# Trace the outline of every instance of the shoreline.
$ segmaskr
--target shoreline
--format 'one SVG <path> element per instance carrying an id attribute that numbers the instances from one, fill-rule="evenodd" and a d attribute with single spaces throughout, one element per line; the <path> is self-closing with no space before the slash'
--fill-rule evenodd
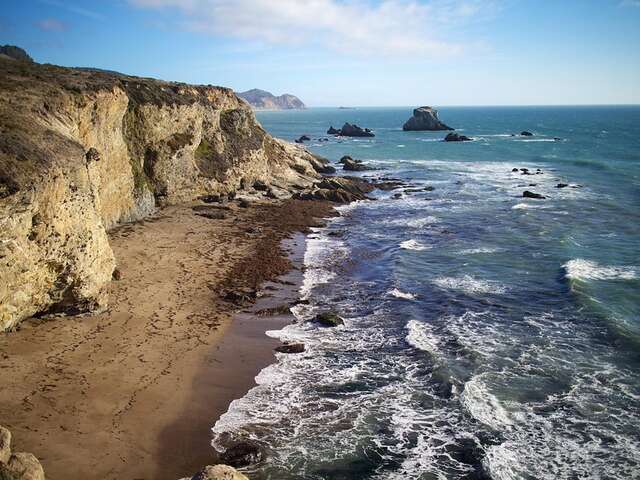
<path id="1" fill-rule="evenodd" d="M 297 294 L 295 256 L 284 256 L 282 240 L 321 223 L 319 219 L 329 217 L 333 208 L 328 202 L 290 200 L 257 202 L 245 209 L 230 203 L 227 210 L 212 205 L 205 208 L 225 213 L 226 219 L 203 218 L 195 203 L 170 207 L 141 222 L 120 226 L 108 234 L 122 277 L 110 285 L 111 301 L 107 312 L 84 316 L 32 319 L 22 323 L 18 331 L 0 336 L 0 369 L 6 381 L 0 395 L 0 423 L 12 430 L 16 449 L 32 452 L 39 458 L 49 479 L 132 478 L 176 480 L 215 462 L 215 451 L 211 445 L 211 428 L 233 400 L 242 397 L 253 385 L 258 372 L 275 360 L 273 349 L 279 342 L 264 335 L 264 331 L 283 327 L 292 320 L 292 315 L 256 316 L 255 311 L 287 302 Z M 256 292 L 257 302 L 236 305 L 224 298 L 233 290 Z"/>

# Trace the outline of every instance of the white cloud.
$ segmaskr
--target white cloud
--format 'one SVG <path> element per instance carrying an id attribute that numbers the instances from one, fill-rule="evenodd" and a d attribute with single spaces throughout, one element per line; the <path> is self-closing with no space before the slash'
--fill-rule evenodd
<path id="1" fill-rule="evenodd" d="M 436 0 L 426 3 L 413 0 L 385 0 L 373 2 L 361 0 L 130 0 L 134 6 L 145 8 L 175 8 L 184 15 L 186 28 L 200 32 L 223 36 L 262 41 L 272 44 L 316 45 L 351 54 L 379 54 L 414 56 L 419 55 L 429 56 L 459 54 L 463 49 L 463 45 L 456 41 L 443 40 L 442 30 L 482 15 L 486 3 L 479 0 Z"/>

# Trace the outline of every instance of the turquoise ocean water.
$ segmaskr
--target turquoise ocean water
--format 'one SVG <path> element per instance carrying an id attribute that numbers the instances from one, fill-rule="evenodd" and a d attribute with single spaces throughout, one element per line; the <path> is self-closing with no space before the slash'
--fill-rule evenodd
<path id="1" fill-rule="evenodd" d="M 358 175 L 399 178 L 414 186 L 395 200 L 392 192 L 374 192 L 376 200 L 339 207 L 341 215 L 307 239 L 305 281 L 300 294 L 310 302 L 295 308 L 300 321 L 329 308 L 342 312 L 346 326 L 327 330 L 303 321 L 268 335 L 305 342 L 308 351 L 299 355 L 279 355 L 277 362 L 260 373 L 255 388 L 234 403 L 213 429 L 217 439 L 230 435 L 259 441 L 269 452 L 267 461 L 248 470 L 256 479 L 626 479 L 640 476 L 640 107 L 514 107 L 440 108 L 440 119 L 475 141 L 462 143 L 442 143 L 445 132 L 402 132 L 412 108 L 314 109 L 303 111 L 258 113 L 259 122 L 273 135 L 290 141 L 305 133 L 313 138 L 307 148 L 335 162 L 344 154 L 363 160 L 376 169 Z M 373 129 L 377 137 L 370 139 L 340 139 L 324 134 L 330 125 L 338 128 L 346 121 Z M 544 194 L 545 200 L 523 199 L 523 190 Z M 523 175 L 512 168 L 540 169 L 541 174 Z M 523 130 L 534 132 L 534 137 L 510 136 Z"/>

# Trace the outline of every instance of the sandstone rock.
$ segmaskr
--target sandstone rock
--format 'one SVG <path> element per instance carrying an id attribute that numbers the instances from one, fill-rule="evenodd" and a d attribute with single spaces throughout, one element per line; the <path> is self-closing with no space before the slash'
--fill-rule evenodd
<path id="1" fill-rule="evenodd" d="M 234 468 L 227 465 L 217 465 L 213 466 L 207 466 L 198 474 L 191 480 L 250 480 L 246 476 L 239 472 Z"/>
<path id="2" fill-rule="evenodd" d="M 335 312 L 324 312 L 317 315 L 313 320 L 314 322 L 326 327 L 335 327 L 344 324 L 344 320 Z"/>
<path id="3" fill-rule="evenodd" d="M 347 159 L 343 164 L 343 170 L 350 171 L 364 171 L 371 170 L 371 168 L 366 165 L 360 160 Z"/>
<path id="4" fill-rule="evenodd" d="M 445 142 L 453 142 L 466 141 L 470 141 L 473 139 L 472 138 L 456 133 L 448 133 L 444 139 Z"/>
<path id="5" fill-rule="evenodd" d="M 274 139 L 261 128 L 249 106 L 227 88 L 186 85 L 101 72 L 28 63 L 0 58 L 0 189 L 0 314 L 0 331 L 14 327 L 21 320 L 37 313 L 91 311 L 107 306 L 107 287 L 116 263 L 107 236 L 107 230 L 121 223 L 143 219 L 158 207 L 189 201 L 203 195 L 226 195 L 254 182 L 311 187 L 319 180 L 311 154 L 291 144 Z M 309 167 L 295 171 L 293 164 Z"/>
<path id="6" fill-rule="evenodd" d="M 35 456 L 29 453 L 14 453 L 10 458 L 6 465 L 3 465 L 5 471 L 14 476 L 15 480 L 45 480 L 44 470 L 43 470 L 42 466 Z"/>
<path id="7" fill-rule="evenodd" d="M 438 118 L 438 111 L 428 106 L 425 106 L 414 109 L 413 115 L 403 126 L 403 131 L 427 131 L 450 130 L 454 129 L 441 122 Z"/>
<path id="8" fill-rule="evenodd" d="M 0 426 L 0 463 L 7 463 L 11 455 L 11 432 L 3 426 Z"/>
<path id="9" fill-rule="evenodd" d="M 528 191 L 524 191 L 522 196 L 525 198 L 540 199 L 545 199 L 546 197 L 540 194 L 532 192 L 527 190 Z"/>

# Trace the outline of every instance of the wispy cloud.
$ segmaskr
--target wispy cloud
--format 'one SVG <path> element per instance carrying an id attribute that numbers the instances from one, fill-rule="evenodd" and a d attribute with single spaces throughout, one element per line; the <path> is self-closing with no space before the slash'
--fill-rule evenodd
<path id="1" fill-rule="evenodd" d="M 199 32 L 275 44 L 294 45 L 311 44 L 350 54 L 376 55 L 435 56 L 460 54 L 466 46 L 459 41 L 443 39 L 441 32 L 450 28 L 454 24 L 473 20 L 485 12 L 487 3 L 476 0 L 433 0 L 427 3 L 410 0 L 385 0 L 374 2 L 362 0 L 310 0 L 303 2 L 296 0 L 128 0 L 134 6 L 153 9 L 173 8 L 182 13 L 185 28 Z"/>
<path id="2" fill-rule="evenodd" d="M 56 7 L 60 8 L 69 12 L 89 18 L 96 20 L 100 20 L 104 18 L 102 15 L 92 10 L 87 9 L 73 4 L 69 2 L 63 2 L 56 0 L 40 0 L 42 3 Z"/>
<path id="3" fill-rule="evenodd" d="M 622 0 L 620 4 L 621 6 L 626 7 L 640 7 L 640 0 Z"/>
<path id="4" fill-rule="evenodd" d="M 40 29 L 44 31 L 51 32 L 62 32 L 68 30 L 68 25 L 62 21 L 52 18 L 46 18 L 36 22 L 36 26 Z"/>

